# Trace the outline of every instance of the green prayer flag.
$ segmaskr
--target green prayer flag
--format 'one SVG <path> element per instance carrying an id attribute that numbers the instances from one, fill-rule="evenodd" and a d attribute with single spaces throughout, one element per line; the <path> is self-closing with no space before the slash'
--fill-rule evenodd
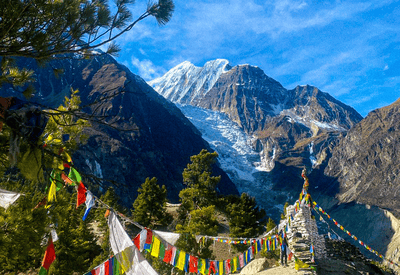
<path id="1" fill-rule="evenodd" d="M 62 187 L 63 189 L 63 180 L 62 180 L 60 171 L 53 169 L 50 175 L 50 181 L 52 182 L 54 181 L 56 185 L 56 191 L 59 191 Z"/>
<path id="2" fill-rule="evenodd" d="M 118 262 L 116 257 L 114 257 L 113 266 L 113 275 L 118 275 L 122 274 L 120 272 L 120 267 L 119 262 Z"/>
<path id="3" fill-rule="evenodd" d="M 165 255 L 165 247 L 163 243 L 161 241 L 160 248 L 159 257 L 160 259 L 164 259 Z"/>
<path id="4" fill-rule="evenodd" d="M 79 183 L 83 180 L 82 179 L 79 173 L 72 167 L 71 166 L 70 171 L 68 177 L 73 181 L 77 183 Z"/>
<path id="5" fill-rule="evenodd" d="M 47 271 L 42 265 L 39 271 L 39 275 L 47 275 Z"/>

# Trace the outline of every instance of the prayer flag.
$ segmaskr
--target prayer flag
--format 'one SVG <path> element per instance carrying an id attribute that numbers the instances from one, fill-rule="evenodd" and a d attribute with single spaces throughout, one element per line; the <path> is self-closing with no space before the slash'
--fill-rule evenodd
<path id="1" fill-rule="evenodd" d="M 238 261 L 237 257 L 234 257 L 233 260 L 233 270 L 231 271 L 236 272 L 238 268 Z"/>
<path id="2" fill-rule="evenodd" d="M 180 251 L 179 256 L 177 263 L 177 268 L 183 271 L 184 271 L 185 264 L 186 260 L 186 253 L 182 251 Z"/>
<path id="3" fill-rule="evenodd" d="M 17 200 L 20 196 L 20 194 L 15 192 L 8 191 L 3 189 L 0 189 L 0 206 L 6 209 Z"/>
<path id="4" fill-rule="evenodd" d="M 84 186 L 82 182 L 81 181 L 78 187 L 77 198 L 77 203 L 76 208 L 77 208 L 83 203 L 85 203 L 86 199 L 86 198 L 85 194 L 87 190 L 85 186 Z"/>
<path id="5" fill-rule="evenodd" d="M 171 260 L 173 262 L 171 263 L 174 267 L 176 266 L 180 251 L 181 250 L 179 250 L 174 247 L 173 249 L 172 256 L 173 256 Z"/>
<path id="6" fill-rule="evenodd" d="M 75 186 L 74 182 L 64 173 L 62 171 L 61 176 L 62 179 L 66 185 Z"/>
<path id="7" fill-rule="evenodd" d="M 161 241 L 160 248 L 159 256 L 158 256 L 160 260 L 164 259 L 165 253 L 165 247 L 163 243 Z"/>
<path id="8" fill-rule="evenodd" d="M 47 202 L 50 203 L 54 201 L 56 201 L 56 186 L 53 180 L 52 182 L 49 190 Z M 50 207 L 49 203 L 46 207 L 47 208 L 49 208 Z"/>
<path id="9" fill-rule="evenodd" d="M 225 261 L 225 270 L 226 274 L 229 274 L 231 271 L 231 260 L 229 259 Z"/>
<path id="10" fill-rule="evenodd" d="M 257 253 L 261 251 L 262 246 L 261 245 L 260 240 L 257 240 L 256 244 L 257 242 Z"/>
<path id="11" fill-rule="evenodd" d="M 205 259 L 201 259 L 201 266 L 200 273 L 203 275 L 207 274 L 205 273 L 206 271 L 206 261 Z"/>
<path id="12" fill-rule="evenodd" d="M 140 248 L 140 234 L 137 234 L 134 239 L 133 241 L 135 245 L 139 250 Z"/>
<path id="13" fill-rule="evenodd" d="M 152 242 L 152 238 L 153 234 L 151 229 L 147 229 L 146 227 L 147 232 L 145 244 L 144 245 L 144 249 L 150 251 L 150 247 Z"/>
<path id="14" fill-rule="evenodd" d="M 165 255 L 163 261 L 166 263 L 170 264 L 171 262 L 173 250 L 173 247 L 169 245 L 168 246 L 166 252 L 165 250 Z"/>
<path id="15" fill-rule="evenodd" d="M 189 260 L 189 272 L 192 273 L 197 273 L 198 271 L 198 258 L 194 256 L 190 255 Z"/>
<path id="16" fill-rule="evenodd" d="M 54 245 L 52 240 L 50 237 L 49 242 L 49 244 L 47 248 L 42 262 L 42 266 L 47 270 L 48 270 L 51 264 L 56 258 L 54 247 Z"/>
<path id="17" fill-rule="evenodd" d="M 214 261 L 210 261 L 209 273 L 210 275 L 212 271 L 214 275 L 216 273 L 216 269 L 215 262 Z"/>
<path id="18" fill-rule="evenodd" d="M 157 273 L 144 258 L 134 244 L 119 222 L 115 213 L 111 210 L 108 220 L 108 224 L 110 232 L 110 244 L 114 254 L 119 263 L 120 267 L 125 267 L 124 271 L 126 275 L 140 274 L 145 275 L 157 275 Z M 120 272 L 121 275 L 124 272 Z M 125 265 L 128 263 L 130 265 Z"/>
<path id="19" fill-rule="evenodd" d="M 218 271 L 219 275 L 224 275 L 224 261 L 219 261 L 219 266 Z"/>
<path id="20" fill-rule="evenodd" d="M 120 265 L 118 261 L 114 256 L 113 259 L 113 275 L 121 275 L 120 269 Z"/>
<path id="21" fill-rule="evenodd" d="M 153 256 L 157 258 L 158 258 L 160 250 L 160 244 L 161 244 L 160 240 L 156 237 L 154 237 L 151 253 L 151 256 Z"/>
<path id="22" fill-rule="evenodd" d="M 95 205 L 95 202 L 94 197 L 90 191 L 87 191 L 86 194 L 86 202 L 85 200 L 86 205 L 86 209 L 84 215 L 82 219 L 85 220 L 87 217 L 91 208 Z"/>
<path id="23" fill-rule="evenodd" d="M 71 167 L 69 173 L 68 177 L 74 182 L 77 184 L 81 183 L 82 179 L 80 175 L 76 170 L 75 168 Z"/>
<path id="24" fill-rule="evenodd" d="M 240 254 L 239 256 L 239 260 L 240 268 L 243 268 L 245 265 L 244 258 L 244 254 Z"/>

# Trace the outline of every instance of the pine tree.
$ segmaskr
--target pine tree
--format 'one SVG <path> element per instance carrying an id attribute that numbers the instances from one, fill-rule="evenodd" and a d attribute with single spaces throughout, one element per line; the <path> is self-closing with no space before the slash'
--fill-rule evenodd
<path id="1" fill-rule="evenodd" d="M 40 266 L 44 251 L 41 245 L 44 238 L 49 233 L 48 229 L 49 219 L 47 215 L 47 210 L 43 208 L 33 211 L 32 210 L 36 202 L 42 200 L 43 194 L 37 191 L 33 191 L 33 187 L 29 192 L 27 187 L 23 188 L 18 182 L 11 182 L 12 186 L 16 189 L 13 190 L 19 192 L 22 190 L 23 195 L 19 197 L 17 201 L 6 210 L 0 207 L 0 264 L 2 272 L 21 271 L 38 268 Z M 2 188 L 7 188 L 11 190 L 9 185 L 1 183 Z"/>
<path id="2" fill-rule="evenodd" d="M 272 229 L 276 227 L 276 225 L 274 221 L 270 218 L 269 218 L 267 223 L 266 226 L 266 231 L 268 232 L 272 230 Z"/>
<path id="3" fill-rule="evenodd" d="M 190 253 L 194 255 L 198 255 L 203 258 L 210 258 L 212 255 L 212 251 L 210 248 L 212 241 L 208 240 L 203 244 L 198 244 L 195 238 L 195 235 L 201 235 L 216 236 L 218 231 L 218 222 L 215 216 L 215 206 L 210 206 L 200 209 L 190 211 L 190 219 L 187 220 L 185 224 L 177 224 L 176 231 L 182 235 L 177 242 L 176 246 L 186 252 Z"/>
<path id="4" fill-rule="evenodd" d="M 229 219 L 230 235 L 232 237 L 256 237 L 263 232 L 263 227 L 260 221 L 265 217 L 265 211 L 258 207 L 254 197 L 251 197 L 245 193 L 241 193 L 243 194 L 238 198 L 231 197 L 231 202 L 227 206 L 227 214 Z"/>
<path id="5" fill-rule="evenodd" d="M 215 204 L 216 200 L 216 187 L 222 177 L 218 176 L 212 176 L 212 167 L 215 163 L 218 156 L 217 152 L 211 153 L 204 149 L 199 154 L 191 157 L 191 161 L 183 171 L 183 183 L 188 187 L 179 193 L 183 206 L 189 210 L 203 207 Z"/>
<path id="6" fill-rule="evenodd" d="M 169 213 L 166 212 L 167 195 L 167 191 L 165 185 L 160 186 L 157 184 L 157 180 L 154 176 L 152 179 L 148 178 L 147 177 L 145 181 L 138 190 L 138 195 L 137 199 L 133 202 L 133 210 L 132 214 L 135 221 L 144 226 L 151 228 L 153 228 L 158 225 L 165 226 L 171 221 L 172 217 Z"/>

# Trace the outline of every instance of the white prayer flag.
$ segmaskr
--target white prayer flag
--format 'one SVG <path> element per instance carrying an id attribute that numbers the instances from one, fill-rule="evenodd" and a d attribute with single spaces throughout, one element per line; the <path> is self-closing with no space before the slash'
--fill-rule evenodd
<path id="1" fill-rule="evenodd" d="M 112 250 L 126 275 L 157 275 L 157 273 L 151 266 L 144 258 L 139 251 L 123 228 L 118 219 L 116 214 L 111 211 L 109 215 L 108 222 L 110 233 L 110 242 Z"/>
<path id="2" fill-rule="evenodd" d="M 19 198 L 20 194 L 15 192 L 8 191 L 6 190 L 0 189 L 0 206 L 6 209 Z"/>
<path id="3" fill-rule="evenodd" d="M 154 233 L 159 236 L 164 240 L 168 242 L 169 244 L 174 245 L 175 245 L 176 241 L 179 239 L 180 235 L 181 234 L 176 233 L 172 233 L 163 231 L 153 230 Z"/>

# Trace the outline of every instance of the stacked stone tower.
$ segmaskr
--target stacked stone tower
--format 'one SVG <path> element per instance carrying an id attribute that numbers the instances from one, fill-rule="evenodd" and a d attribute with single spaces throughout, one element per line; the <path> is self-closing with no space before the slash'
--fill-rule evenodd
<path id="1" fill-rule="evenodd" d="M 302 175 L 304 181 L 303 189 L 298 201 L 296 201 L 294 205 L 289 205 L 286 209 L 286 219 L 280 223 L 288 227 L 287 236 L 290 249 L 298 259 L 310 266 L 315 266 L 318 259 L 326 258 L 325 240 L 323 236 L 318 234 L 318 228 L 315 219 L 312 215 L 311 210 L 313 205 L 311 197 L 308 193 L 309 182 L 304 169 Z"/>

